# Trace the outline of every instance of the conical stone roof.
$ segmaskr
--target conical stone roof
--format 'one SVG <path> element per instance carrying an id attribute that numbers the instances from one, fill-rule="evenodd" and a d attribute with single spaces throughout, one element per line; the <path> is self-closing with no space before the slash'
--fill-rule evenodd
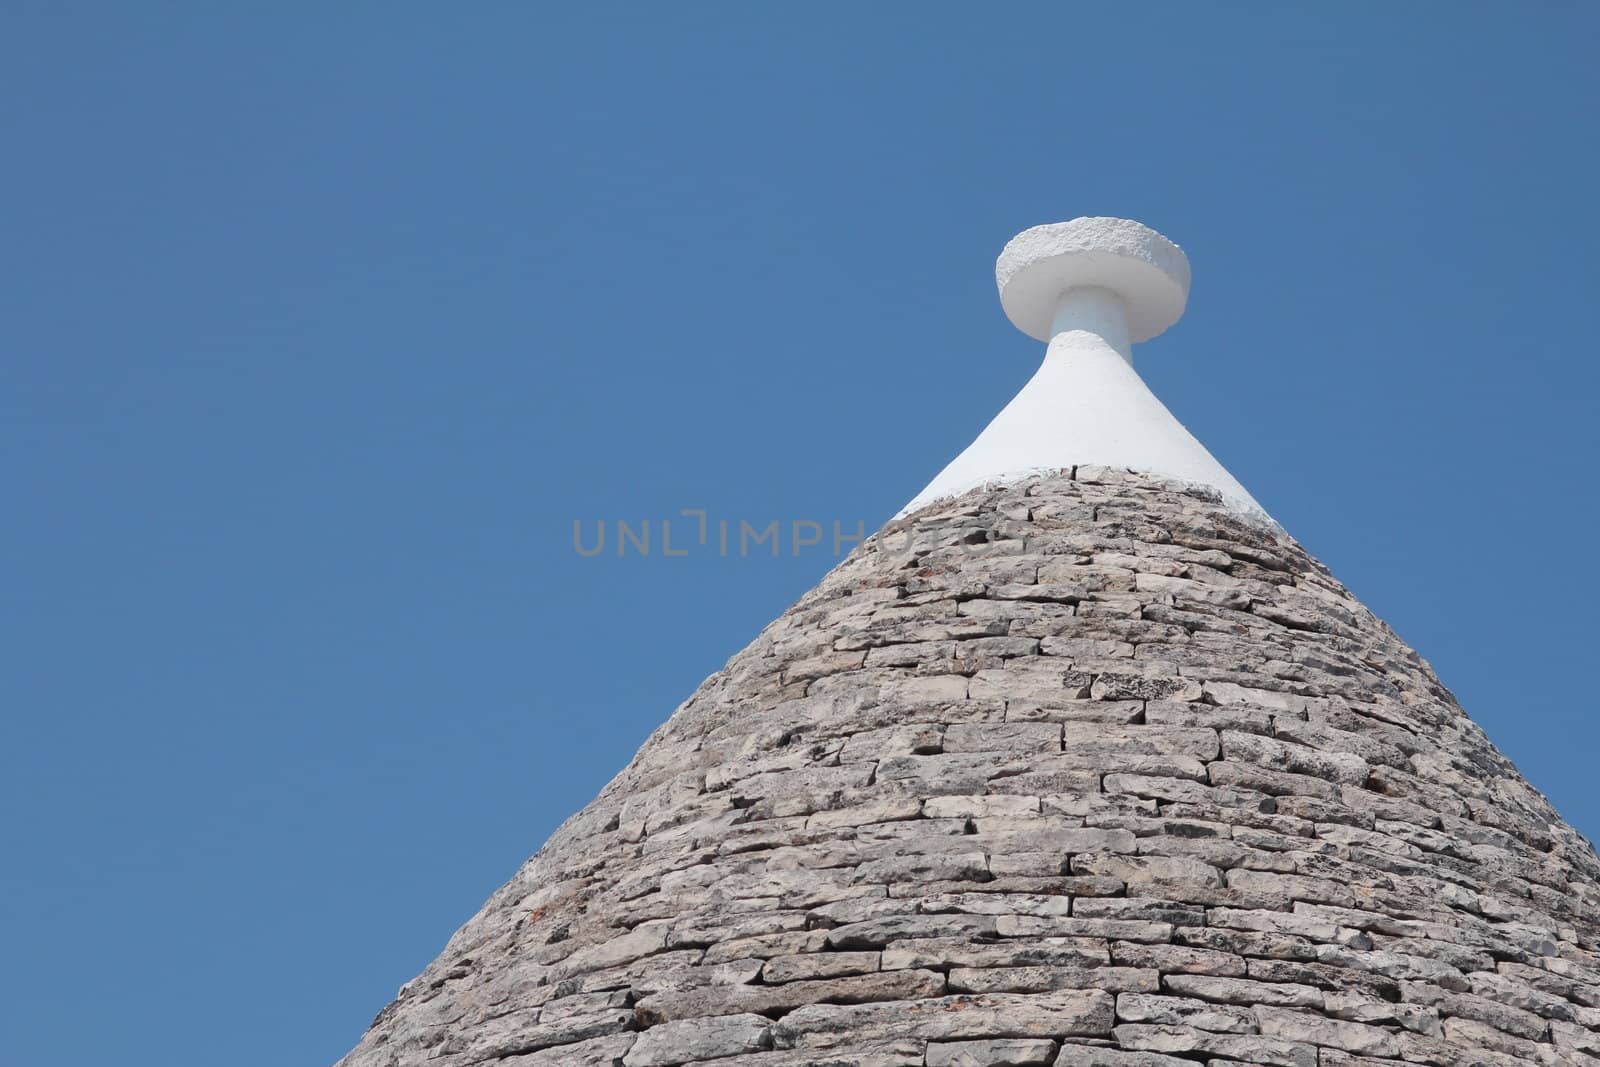
<path id="1" fill-rule="evenodd" d="M 1115 467 L 1080 465 L 1015 478 L 921 506 L 872 537 L 689 697 L 590 805 L 566 822 L 375 1021 L 343 1067 L 673 1067 L 1150 1067 L 1600 1064 L 1600 859 L 1469 720 L 1427 665 L 1281 529 L 1219 490 Z"/>

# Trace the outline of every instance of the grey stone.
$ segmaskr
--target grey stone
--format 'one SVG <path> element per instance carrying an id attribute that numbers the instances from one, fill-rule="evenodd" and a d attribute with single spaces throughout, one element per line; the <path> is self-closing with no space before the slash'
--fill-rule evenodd
<path id="1" fill-rule="evenodd" d="M 1163 1053 L 1194 1053 L 1274 1067 L 1318 1067 L 1318 1049 L 1312 1045 L 1256 1035 L 1220 1033 L 1176 1025 L 1125 1024 L 1115 1027 L 1114 1036 L 1122 1049 Z"/>
<path id="2" fill-rule="evenodd" d="M 928 1044 L 925 1060 L 927 1067 L 1048 1067 L 1055 1059 L 1057 1044 L 1052 1040 L 1024 1039 L 996 1039 L 988 1040 Z"/>
<path id="3" fill-rule="evenodd" d="M 757 1015 L 742 1014 L 662 1023 L 643 1032 L 623 1059 L 623 1067 L 670 1067 L 695 1061 L 748 1053 L 772 1047 L 771 1021 Z"/>
<path id="4" fill-rule="evenodd" d="M 1376 1026 L 1332 1019 L 1305 1011 L 1259 1006 L 1254 1011 L 1263 1035 L 1334 1048 L 1356 1054 L 1381 1057 L 1399 1056 L 1403 1046 L 1394 1032 Z"/>
<path id="5" fill-rule="evenodd" d="M 1103 991 L 1055 991 L 1041 994 L 958 996 L 896 1004 L 847 1006 L 811 1005 L 789 1013 L 773 1027 L 778 1047 L 832 1048 L 848 1042 L 874 1039 L 891 1034 L 941 1041 L 995 1038 L 1109 1035 L 1114 1021 L 1113 998 Z"/>
<path id="6" fill-rule="evenodd" d="M 1080 468 L 943 502 L 869 540 L 689 698 L 591 805 L 568 821 L 380 1016 L 340 1067 L 700 1067 L 950 1067 L 967 1063 L 1115 1067 L 1258 1064 L 1280 1067 L 1491 1067 L 1600 1061 L 1600 857 L 1486 741 L 1423 662 L 1279 530 L 1243 523 L 1201 495 L 1130 472 Z"/>
<path id="7" fill-rule="evenodd" d="M 1323 1008 L 1323 995 L 1320 990 L 1304 985 L 1262 982 L 1232 977 L 1174 974 L 1164 978 L 1165 987 L 1175 993 L 1204 1000 L 1239 1005 L 1263 1005 Z"/>
<path id="8" fill-rule="evenodd" d="M 496 1061 L 498 1067 L 619 1067 L 624 1057 L 636 1040 L 636 1034 L 627 1033 L 567 1044 L 528 1054 L 501 1058 Z"/>
<path id="9" fill-rule="evenodd" d="M 1195 1061 L 1148 1052 L 1132 1052 L 1112 1048 L 1087 1046 L 1071 1044 L 1063 1047 L 1054 1062 L 1054 1067 L 1192 1067 Z"/>
<path id="10" fill-rule="evenodd" d="M 774 1013 L 788 1011 L 812 1002 L 851 1003 L 910 1000 L 936 996 L 945 992 L 946 980 L 942 973 L 920 970 L 904 970 L 817 980 L 802 980 L 774 985 L 710 985 L 688 990 L 673 990 L 647 996 L 637 1003 L 633 1018 L 650 1027 L 664 1022 L 745 1013 Z"/>
<path id="11" fill-rule="evenodd" d="M 828 952 L 778 956 L 766 961 L 759 974 L 766 983 L 777 984 L 801 980 L 831 978 L 874 972 L 880 968 L 881 952 Z"/>
<path id="12" fill-rule="evenodd" d="M 1119 1022 L 1195 1027 L 1202 1030 L 1240 1034 L 1256 1033 L 1258 1028 L 1253 1014 L 1246 1009 L 1223 1005 L 1217 1005 L 1190 998 L 1129 993 L 1117 997 L 1116 1014 Z"/>
<path id="13" fill-rule="evenodd" d="M 1110 992 L 1157 992 L 1160 987 L 1159 974 L 1154 970 L 1110 966 L 1086 967 L 1036 966 L 1013 966 L 1009 967 L 975 968 L 954 967 L 949 973 L 949 987 L 952 992 L 986 993 L 1005 992 L 1039 992 L 1063 989 L 1098 989 Z"/>

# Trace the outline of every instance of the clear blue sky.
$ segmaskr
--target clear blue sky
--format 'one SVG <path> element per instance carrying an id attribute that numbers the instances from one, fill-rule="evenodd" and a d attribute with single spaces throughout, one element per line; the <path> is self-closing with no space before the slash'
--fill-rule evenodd
<path id="1" fill-rule="evenodd" d="M 1186 319 L 1139 357 L 1154 389 L 1280 520 L 1428 658 L 1497 742 L 1581 830 L 1598 832 L 1594 540 L 1597 6 L 1593 4 L 1226 5 L 765 5 L 9 4 L 0 19 L 0 491 L 0 657 L 0 988 L 7 1064 L 269 1067 L 330 1062 L 563 817 L 583 805 L 684 696 L 827 570 L 830 551 L 745 559 L 577 557 L 570 524 L 709 509 L 714 517 L 879 523 L 908 499 L 1011 397 L 1041 353 L 1003 319 L 992 286 L 993 255 L 1020 228 L 1082 214 L 1130 215 L 1163 230 L 1189 250 L 1197 279 Z"/>

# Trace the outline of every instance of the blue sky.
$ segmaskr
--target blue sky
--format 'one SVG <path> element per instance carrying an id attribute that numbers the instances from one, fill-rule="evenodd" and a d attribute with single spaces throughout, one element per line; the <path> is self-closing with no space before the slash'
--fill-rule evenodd
<path id="1" fill-rule="evenodd" d="M 1270 510 L 1430 661 L 1491 736 L 1582 831 L 1600 832 L 1593 660 L 1596 270 L 1595 5 L 1565 4 L 934 5 L 19 4 L 0 14 L 0 491 L 0 650 L 0 989 L 8 1063 L 266 1066 L 330 1062 L 557 823 L 588 800 L 678 702 L 828 569 L 832 547 L 750 558 L 576 555 L 571 523 L 665 518 L 692 507 L 735 521 L 883 522 L 977 433 L 1034 369 L 1041 348 L 1006 324 L 993 291 L 992 257 L 1016 230 L 1085 213 L 1133 216 L 1185 245 L 1196 275 L 1186 319 L 1138 354 L 1155 391 Z"/>

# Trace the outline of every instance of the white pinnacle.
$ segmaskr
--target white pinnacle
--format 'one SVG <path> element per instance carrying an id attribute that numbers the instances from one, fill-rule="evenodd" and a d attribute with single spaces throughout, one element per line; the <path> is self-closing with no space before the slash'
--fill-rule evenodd
<path id="1" fill-rule="evenodd" d="M 1006 244 L 995 267 L 1002 306 L 1013 324 L 1033 338 L 1049 342 L 1044 361 L 1031 380 L 965 451 L 949 464 L 900 514 L 986 484 L 1004 484 L 1044 471 L 1089 464 L 1127 468 L 1213 489 L 1236 511 L 1270 521 L 1264 510 L 1159 401 L 1133 368 L 1132 345 L 1156 336 L 1176 322 L 1184 310 L 1190 282 L 1189 264 L 1178 246 L 1150 228 L 1126 219 L 1089 217 L 1027 229 Z"/>

